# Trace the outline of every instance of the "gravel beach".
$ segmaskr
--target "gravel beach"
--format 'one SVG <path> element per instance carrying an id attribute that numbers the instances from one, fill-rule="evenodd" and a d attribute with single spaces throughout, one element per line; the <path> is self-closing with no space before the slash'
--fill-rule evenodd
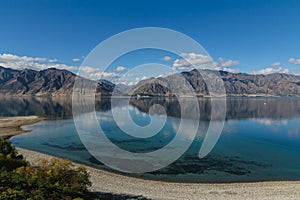
<path id="1" fill-rule="evenodd" d="M 295 181 L 287 182 L 283 181 L 277 182 L 238 183 L 226 184 L 200 184 L 180 183 L 176 183 L 157 181 L 147 180 L 129 177 L 86 166 L 85 167 L 91 176 L 92 187 L 90 188 L 92 191 L 99 192 L 104 194 L 109 193 L 125 199 L 159 199 L 163 200 L 188 199 L 192 200 L 207 199 L 220 199 L 218 200 L 227 199 L 235 199 L 239 200 L 244 199 L 257 199 L 261 200 L 266 199 L 278 200 L 293 199 L 300 199 L 300 181 Z M 50 159 L 54 157 L 44 154 L 24 149 L 17 148 L 18 152 L 25 156 L 28 161 L 35 163 L 40 159 Z M 74 164 L 78 166 L 83 166 L 79 164 Z"/>

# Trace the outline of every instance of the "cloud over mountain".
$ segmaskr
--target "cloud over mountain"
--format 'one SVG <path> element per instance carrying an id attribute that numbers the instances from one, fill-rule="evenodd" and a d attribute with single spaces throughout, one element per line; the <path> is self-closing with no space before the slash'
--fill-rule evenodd
<path id="1" fill-rule="evenodd" d="M 270 67 L 256 71 L 252 71 L 251 74 L 267 74 L 282 73 L 288 73 L 290 72 L 289 69 L 278 67 L 280 68 L 275 68 Z"/>
<path id="2" fill-rule="evenodd" d="M 119 77 L 121 75 L 116 72 L 121 70 L 118 67 L 115 71 L 112 70 L 103 72 L 101 68 L 96 68 L 88 66 L 78 66 L 68 65 L 61 63 L 60 64 L 58 59 L 51 59 L 39 57 L 20 56 L 11 54 L 0 54 L 0 66 L 4 66 L 13 69 L 21 70 L 24 69 L 30 69 L 38 71 L 43 70 L 49 69 L 50 68 L 63 69 L 74 72 L 75 73 L 79 72 L 81 76 L 91 79 L 96 80 L 96 79 L 105 78 L 111 80 L 112 80 Z M 73 59 L 74 62 L 78 60 Z M 122 67 L 122 71 L 124 69 L 126 68 Z"/>
<path id="3" fill-rule="evenodd" d="M 183 58 L 180 58 L 175 60 L 172 67 L 175 69 L 183 70 L 183 71 L 187 70 L 191 70 L 193 68 L 200 69 L 204 69 L 219 70 L 233 72 L 238 72 L 239 70 L 228 68 L 239 64 L 239 62 L 235 60 L 227 59 L 225 59 L 221 57 L 216 61 L 215 61 L 208 55 L 193 53 L 183 53 L 179 55 Z"/>
<path id="4" fill-rule="evenodd" d="M 293 64 L 296 65 L 300 65 L 300 59 L 290 58 L 288 61 Z"/>
<path id="5" fill-rule="evenodd" d="M 272 67 L 279 66 L 282 64 L 279 62 L 275 62 L 269 65 Z"/>

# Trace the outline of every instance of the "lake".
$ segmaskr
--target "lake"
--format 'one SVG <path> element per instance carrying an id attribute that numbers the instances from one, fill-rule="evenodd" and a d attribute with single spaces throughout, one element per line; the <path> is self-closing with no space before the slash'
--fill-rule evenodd
<path id="1" fill-rule="evenodd" d="M 190 135 L 187 129 L 185 135 L 176 142 L 177 147 L 188 142 L 192 143 L 187 150 L 176 161 L 161 169 L 146 173 L 124 174 L 149 179 L 183 182 L 240 182 L 286 180 L 300 180 L 300 98 L 258 98 L 234 97 L 226 99 L 227 111 L 223 130 L 216 144 L 210 153 L 205 157 L 200 159 L 198 155 L 206 133 L 208 129 L 211 115 L 211 102 L 209 98 L 198 98 L 200 117 L 196 122 L 199 126 L 196 136 Z M 179 128 L 181 117 L 180 105 L 175 98 L 152 98 L 132 99 L 128 102 L 120 97 L 112 106 L 110 99 L 101 99 L 95 103 L 96 117 L 98 124 L 89 124 L 88 116 L 92 110 L 86 110 L 78 117 L 86 120 L 87 129 L 92 133 L 95 127 L 100 125 L 106 136 L 113 144 L 124 150 L 134 153 L 146 153 L 158 150 L 168 145 L 174 139 Z M 116 172 L 118 171 L 104 165 L 93 152 L 89 152 L 86 148 L 86 143 L 82 143 L 82 135 L 77 133 L 72 114 L 72 105 L 70 99 L 20 98 L 5 97 L 1 99 L 0 110 L 0 116 L 35 115 L 47 115 L 48 119 L 33 125 L 23 127 L 34 131 L 10 138 L 11 142 L 16 146 L 66 158 L 95 167 Z M 140 126 L 146 126 L 152 122 L 166 120 L 162 128 L 157 134 L 150 137 L 144 137 L 147 133 L 141 132 L 140 139 L 124 133 L 112 116 L 113 112 L 121 114 L 127 110 L 133 121 Z M 103 148 L 98 153 L 107 158 L 121 158 L 115 151 L 106 151 L 106 142 L 99 140 L 90 142 Z M 189 107 L 188 97 L 186 103 L 188 112 L 193 116 L 193 112 L 198 111 L 193 107 Z M 152 113 L 150 108 L 158 104 L 162 106 Z M 186 115 L 187 120 L 192 121 L 196 119 Z M 122 159 L 134 160 L 135 156 L 128 158 L 122 157 Z M 126 123 L 122 123 L 123 128 L 127 128 Z M 174 154 L 177 153 L 174 147 Z"/>

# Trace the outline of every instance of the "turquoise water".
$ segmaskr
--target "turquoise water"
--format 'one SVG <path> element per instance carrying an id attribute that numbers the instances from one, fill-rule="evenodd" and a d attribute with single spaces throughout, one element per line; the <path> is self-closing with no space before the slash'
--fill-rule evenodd
<path id="1" fill-rule="evenodd" d="M 199 99 L 200 111 L 199 130 L 195 138 L 185 137 L 181 140 L 191 140 L 192 144 L 186 152 L 177 160 L 168 166 L 156 171 L 139 174 L 128 174 L 128 175 L 151 179 L 184 182 L 228 182 L 282 180 L 300 180 L 300 99 L 292 98 L 228 98 L 227 103 L 227 112 L 226 119 L 221 136 L 211 152 L 205 158 L 199 159 L 198 154 L 209 123 L 210 113 L 210 99 Z M 173 99 L 146 99 L 132 100 L 128 106 L 121 98 L 115 108 L 110 106 L 110 101 L 106 99 L 96 104 L 97 118 L 107 137 L 115 144 L 121 148 L 131 152 L 142 153 L 158 150 L 171 142 L 174 138 L 180 122 L 180 109 L 177 101 Z M 71 115 L 64 115 L 68 117 L 55 118 L 51 120 L 46 120 L 24 128 L 32 130 L 32 132 L 16 136 L 11 138 L 12 143 L 17 146 L 70 159 L 82 163 L 96 167 L 114 171 L 100 162 L 87 151 L 77 132 Z M 155 104 L 159 104 L 164 107 L 168 116 L 162 130 L 157 134 L 148 138 L 136 138 L 122 132 L 113 119 L 111 109 L 117 109 L 119 113 L 128 108 L 133 121 L 143 127 L 150 123 L 150 118 L 161 120 L 160 113 L 148 114 L 149 108 Z M 57 106 L 64 113 L 70 113 L 70 104 Z M 112 152 L 102 152 L 108 157 L 117 156 Z M 105 146 L 100 140 L 97 144 Z M 39 108 L 38 112 L 47 113 Z M 194 108 L 186 108 L 191 110 L 192 113 Z"/>

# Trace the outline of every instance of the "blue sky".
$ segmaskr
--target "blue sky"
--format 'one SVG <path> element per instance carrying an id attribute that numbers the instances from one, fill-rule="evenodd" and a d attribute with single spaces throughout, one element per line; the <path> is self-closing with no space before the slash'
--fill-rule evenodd
<path id="1" fill-rule="evenodd" d="M 236 61 L 240 64 L 229 67 L 242 72 L 249 72 L 258 71 L 266 68 L 285 69 L 294 74 L 300 67 L 300 40 L 300 0 L 294 0 L 281 1 L 277 0 L 254 0 L 250 1 L 230 0 L 218 1 L 214 0 L 196 1 L 167 1 L 140 1 L 130 0 L 108 1 L 49 0 L 33 1 L 25 0 L 21 1 L 9 0 L 0 1 L 0 11 L 1 15 L 0 22 L 0 54 L 10 54 L 18 56 L 26 56 L 32 58 L 41 58 L 56 59 L 54 63 L 62 63 L 66 65 L 79 66 L 83 56 L 87 55 L 100 42 L 117 33 L 133 28 L 153 26 L 169 28 L 183 33 L 193 38 L 205 48 L 214 60 L 218 60 L 220 57 L 227 60 Z M 133 61 L 128 60 L 125 64 L 129 65 L 134 65 Z M 80 62 L 72 62 L 73 58 L 80 58 Z M 173 58 L 170 62 L 174 62 Z M 273 62 L 274 66 L 270 66 Z"/>

